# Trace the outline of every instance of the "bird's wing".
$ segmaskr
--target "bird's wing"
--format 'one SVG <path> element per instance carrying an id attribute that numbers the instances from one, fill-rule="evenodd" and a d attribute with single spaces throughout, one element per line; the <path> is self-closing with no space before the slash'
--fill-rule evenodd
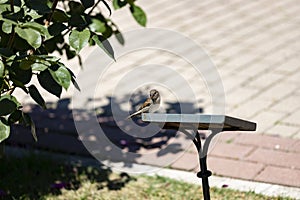
<path id="1" fill-rule="evenodd" d="M 144 112 L 147 112 L 149 109 L 152 103 L 152 100 L 148 98 L 138 110 L 138 111 L 134 113 L 127 117 L 127 119 L 129 119 Z"/>
<path id="2" fill-rule="evenodd" d="M 152 100 L 149 98 L 143 103 L 144 104 L 140 106 L 138 110 L 139 111 L 143 109 L 144 108 L 148 107 L 152 104 Z"/>

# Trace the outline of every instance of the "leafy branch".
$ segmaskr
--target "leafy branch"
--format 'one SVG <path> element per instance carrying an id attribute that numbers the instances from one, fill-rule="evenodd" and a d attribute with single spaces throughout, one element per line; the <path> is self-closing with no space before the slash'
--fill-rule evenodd
<path id="1" fill-rule="evenodd" d="M 17 123 L 30 127 L 34 139 L 37 140 L 35 126 L 29 115 L 22 110 L 22 105 L 13 94 L 15 89 L 19 88 L 32 98 L 37 104 L 46 110 L 46 104 L 44 98 L 39 91 L 41 87 L 56 97 L 60 98 L 62 90 L 67 90 L 72 83 L 79 90 L 75 75 L 58 57 L 52 56 L 53 51 L 66 55 L 69 60 L 79 56 L 79 52 L 87 45 L 97 45 L 110 57 L 114 59 L 114 51 L 107 39 L 115 35 L 120 43 L 124 45 L 124 40 L 117 25 L 96 9 L 101 3 L 106 7 L 111 15 L 112 11 L 108 3 L 104 0 L 82 0 L 78 1 L 72 0 L 68 1 L 62 0 L 0 0 L 0 81 L 0 143 L 6 139 L 10 133 L 10 125 Z M 127 7 L 131 12 L 135 20 L 142 26 L 146 25 L 146 16 L 142 9 L 136 5 L 135 0 L 112 0 L 114 10 Z M 38 83 L 37 85 L 30 84 L 33 76 L 37 77 Z M 69 40 L 66 39 L 65 35 L 69 35 Z"/>

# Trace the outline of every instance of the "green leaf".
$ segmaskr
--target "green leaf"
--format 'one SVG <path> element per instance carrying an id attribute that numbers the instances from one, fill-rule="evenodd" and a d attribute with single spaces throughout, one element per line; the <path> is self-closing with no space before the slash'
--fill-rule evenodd
<path id="1" fill-rule="evenodd" d="M 61 44 L 65 42 L 63 37 L 60 32 L 60 34 L 57 35 L 45 41 L 44 41 L 43 45 L 44 46 L 48 53 L 52 53 L 53 51 L 58 50 L 60 49 L 60 45 L 58 44 Z"/>
<path id="2" fill-rule="evenodd" d="M 85 9 L 85 8 L 81 3 L 73 1 L 69 1 L 69 5 L 68 3 L 69 6 L 71 15 L 80 15 L 84 13 Z"/>
<path id="3" fill-rule="evenodd" d="M 2 61 L 0 59 L 0 90 L 1 92 L 4 88 L 4 79 L 3 76 L 4 78 L 5 67 Z"/>
<path id="4" fill-rule="evenodd" d="M 0 79 L 2 79 L 4 75 L 5 66 L 4 65 L 1 59 L 0 61 Z"/>
<path id="5" fill-rule="evenodd" d="M 85 22 L 85 18 L 81 15 L 72 15 L 69 20 L 68 25 L 74 27 L 78 27 L 82 29 L 83 28 L 87 26 L 88 25 L 86 21 Z"/>
<path id="6" fill-rule="evenodd" d="M 42 15 L 38 14 L 35 10 L 29 9 L 31 10 L 26 10 L 27 17 L 28 16 L 29 16 L 34 20 L 42 17 Z"/>
<path id="7" fill-rule="evenodd" d="M 65 50 L 67 58 L 70 59 L 74 58 L 76 55 L 76 51 L 72 50 L 71 49 L 69 45 L 67 44 L 66 43 L 63 47 L 64 51 Z"/>
<path id="8" fill-rule="evenodd" d="M 62 87 L 55 81 L 50 72 L 48 69 L 47 69 L 39 73 L 38 76 L 38 80 L 41 86 L 50 93 L 60 98 L 60 96 L 62 91 Z"/>
<path id="9" fill-rule="evenodd" d="M 125 0 L 113 0 L 113 6 L 115 10 L 119 9 L 123 7 L 127 4 L 127 1 Z"/>
<path id="10" fill-rule="evenodd" d="M 106 30 L 106 24 L 100 20 L 94 18 L 93 20 L 92 18 L 92 22 L 89 26 L 89 27 L 91 30 L 92 31 L 98 32 L 100 33 L 104 33 Z"/>
<path id="11" fill-rule="evenodd" d="M 103 37 L 104 36 L 98 35 L 94 35 L 92 38 L 99 47 L 103 49 L 105 53 L 115 60 L 114 56 L 114 52 L 112 47 L 108 40 Z"/>
<path id="12" fill-rule="evenodd" d="M 117 30 L 117 31 L 114 32 L 116 38 L 121 45 L 124 45 L 125 43 L 124 37 L 123 37 L 122 33 Z"/>
<path id="13" fill-rule="evenodd" d="M 1 4 L 0 7 L 0 13 L 2 13 L 6 11 L 10 10 L 10 5 L 8 4 Z M 1 20 L 1 15 L 0 18 Z"/>
<path id="14" fill-rule="evenodd" d="M 55 63 L 59 61 L 61 59 L 55 56 L 47 55 L 31 55 L 29 58 L 30 60 L 34 60 L 36 62 L 42 62 L 43 64 L 50 65 L 54 62 Z"/>
<path id="15" fill-rule="evenodd" d="M 43 98 L 36 87 L 34 86 L 36 85 L 30 85 L 28 89 L 29 89 L 29 93 L 33 100 L 37 103 L 44 109 L 46 109 L 46 105 L 44 100 Z"/>
<path id="16" fill-rule="evenodd" d="M 5 95 L 0 98 L 0 116 L 5 116 L 12 113 L 13 112 L 17 109 L 17 104 L 12 100 L 10 95 Z"/>
<path id="17" fill-rule="evenodd" d="M 40 14 L 44 14 L 52 12 L 51 11 L 50 7 L 47 4 L 47 0 L 26 0 L 25 3 L 28 7 L 36 11 Z"/>
<path id="18" fill-rule="evenodd" d="M 0 4 L 3 4 L 8 2 L 8 0 L 0 0 Z"/>
<path id="19" fill-rule="evenodd" d="M 58 9 L 55 9 L 54 13 L 53 14 L 53 21 L 64 23 L 62 22 L 68 22 L 69 18 L 67 14 L 62 10 Z"/>
<path id="20" fill-rule="evenodd" d="M 88 44 L 88 41 L 90 37 L 90 31 L 87 29 L 84 30 L 80 32 L 76 30 L 73 30 L 70 35 L 69 40 L 70 46 L 76 50 L 78 52 L 84 47 Z"/>
<path id="21" fill-rule="evenodd" d="M 36 142 L 37 142 L 37 138 L 35 125 L 33 121 L 29 115 L 30 114 L 24 113 L 22 113 L 22 118 L 21 122 L 26 126 L 31 126 L 31 132 L 33 137 Z"/>
<path id="22" fill-rule="evenodd" d="M 14 63 L 12 67 L 10 68 L 9 69 L 9 76 L 13 82 L 15 80 L 22 82 L 21 83 L 25 84 L 29 83 L 32 77 L 32 71 L 30 67 L 29 68 L 28 70 L 22 70 L 20 67 L 18 63 Z"/>
<path id="23" fill-rule="evenodd" d="M 22 115 L 22 111 L 18 110 L 14 111 L 13 114 L 12 112 L 8 118 L 8 122 L 9 124 L 13 124 L 21 119 Z"/>
<path id="24" fill-rule="evenodd" d="M 147 20 L 146 14 L 145 13 L 140 7 L 133 4 L 130 6 L 130 10 L 134 18 L 140 25 L 145 26 L 146 26 Z"/>
<path id="25" fill-rule="evenodd" d="M 76 83 L 76 78 L 73 72 L 68 68 L 67 68 L 72 78 L 71 79 L 72 82 L 75 88 L 79 91 L 81 91 L 79 86 L 77 82 Z"/>
<path id="26" fill-rule="evenodd" d="M 5 18 L 4 19 L 2 15 L 0 15 L 0 20 L 5 22 L 10 23 L 14 25 L 18 25 L 18 23 L 10 19 Z"/>
<path id="27" fill-rule="evenodd" d="M 16 32 L 19 36 L 20 37 L 27 41 L 28 43 L 29 44 L 36 49 L 40 47 L 42 42 L 41 34 L 37 31 L 33 29 L 27 28 L 21 29 L 23 28 L 16 27 L 15 30 Z"/>
<path id="28" fill-rule="evenodd" d="M 48 32 L 49 30 L 50 35 L 55 36 L 60 35 L 63 31 L 67 29 L 67 26 L 62 23 L 54 23 L 48 27 Z"/>
<path id="29" fill-rule="evenodd" d="M 31 67 L 32 71 L 43 71 L 49 67 L 54 61 L 54 63 L 58 62 L 59 58 L 53 57 L 54 56 L 40 55 L 32 55 L 28 57 L 28 61 L 29 59 L 32 63 Z"/>
<path id="30" fill-rule="evenodd" d="M 93 1 L 95 0 L 80 0 L 82 4 L 85 8 L 89 8 L 93 6 L 95 2 Z"/>
<path id="31" fill-rule="evenodd" d="M 46 39 L 50 38 L 51 36 L 48 31 L 46 27 L 38 23 L 34 22 L 29 22 L 25 23 L 20 27 L 25 28 L 29 28 L 33 29 L 37 31 L 43 36 L 45 36 Z"/>
<path id="32" fill-rule="evenodd" d="M 48 67 L 48 66 L 42 63 L 34 63 L 31 65 L 32 71 L 43 71 L 47 69 Z"/>
<path id="33" fill-rule="evenodd" d="M 14 52 L 11 50 L 7 48 L 0 48 L 0 55 L 6 58 L 8 58 L 13 55 L 14 55 Z"/>
<path id="34" fill-rule="evenodd" d="M 106 24 L 106 31 L 105 32 L 101 34 L 104 38 L 110 38 L 112 36 L 113 32 L 112 27 Z"/>
<path id="35" fill-rule="evenodd" d="M 6 98 L 14 102 L 17 106 L 17 108 L 20 108 L 21 107 L 21 103 L 16 99 L 17 98 L 11 95 L 3 95 L 2 97 L 1 95 L 0 101 L 2 99 L 6 99 Z"/>
<path id="36" fill-rule="evenodd" d="M 30 117 L 31 121 L 30 125 L 31 129 L 31 132 L 33 137 L 36 143 L 38 141 L 36 133 L 36 129 L 35 124 L 31 118 Z"/>
<path id="37" fill-rule="evenodd" d="M 25 83 L 23 83 L 20 81 L 16 79 L 12 78 L 11 77 L 11 81 L 13 82 L 13 85 L 22 89 L 24 89 L 22 90 L 26 93 L 28 93 L 27 89 L 24 84 Z"/>
<path id="38" fill-rule="evenodd" d="M 29 70 L 34 63 L 35 62 L 31 60 L 27 60 L 25 59 L 21 61 L 20 66 L 19 64 L 20 69 L 25 70 Z"/>
<path id="39" fill-rule="evenodd" d="M 0 120 L 0 143 L 9 137 L 10 131 L 10 126 L 7 125 L 2 122 L 2 120 Z"/>
<path id="40" fill-rule="evenodd" d="M 61 66 L 56 70 L 54 71 L 50 70 L 50 72 L 55 81 L 60 85 L 67 90 L 70 85 L 71 79 L 71 75 L 67 68 L 63 66 Z"/>
<path id="41" fill-rule="evenodd" d="M 15 7 L 17 6 L 14 7 L 15 9 L 13 13 L 12 12 L 5 14 L 5 18 L 15 21 L 15 22 L 20 21 L 24 18 L 25 14 L 25 13 L 23 8 L 20 9 L 20 7 Z"/>
<path id="42" fill-rule="evenodd" d="M 6 21 L 4 21 L 2 25 L 2 30 L 4 33 L 9 34 L 12 32 L 12 23 L 10 23 Z"/>

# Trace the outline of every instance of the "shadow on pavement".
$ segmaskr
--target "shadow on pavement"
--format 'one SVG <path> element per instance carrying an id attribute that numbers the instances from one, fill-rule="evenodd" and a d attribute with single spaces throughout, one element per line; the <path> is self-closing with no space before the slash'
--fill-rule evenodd
<path id="1" fill-rule="evenodd" d="M 136 108 L 136 106 L 141 104 L 146 98 L 142 93 L 138 93 L 128 98 L 117 99 L 112 97 L 105 97 L 106 104 L 89 111 L 86 109 L 76 109 L 72 111 L 70 108 L 71 99 L 62 99 L 55 103 L 47 103 L 48 109 L 44 110 L 36 105 L 27 105 L 23 108 L 29 113 L 36 125 L 37 130 L 38 142 L 34 142 L 29 128 L 18 125 L 14 125 L 10 136 L 6 143 L 11 146 L 15 146 L 32 149 L 36 148 L 49 151 L 70 154 L 88 156 L 93 156 L 102 161 L 124 162 L 127 167 L 129 163 L 142 163 L 146 160 L 141 159 L 141 154 L 154 153 L 153 158 L 164 156 L 181 152 L 185 149 L 179 141 L 177 132 L 173 130 L 164 130 L 160 129 L 157 133 L 148 137 L 147 132 L 147 128 L 148 124 L 142 122 L 141 118 L 136 118 L 129 122 L 125 119 L 129 112 L 123 110 L 120 106 L 126 99 L 130 99 L 132 113 Z M 188 102 L 178 103 L 173 103 L 167 102 L 167 113 L 180 113 L 180 106 L 184 106 L 193 108 L 192 104 Z M 111 109 L 112 105 L 121 117 L 116 118 L 113 114 Z M 80 130 L 75 125 L 75 123 L 82 123 L 84 128 Z M 91 121 L 96 121 L 97 127 L 93 127 L 89 125 Z M 198 108 L 197 112 L 203 112 L 202 108 Z M 88 100 L 87 105 L 93 102 Z M 98 132 L 100 127 L 101 133 Z"/>

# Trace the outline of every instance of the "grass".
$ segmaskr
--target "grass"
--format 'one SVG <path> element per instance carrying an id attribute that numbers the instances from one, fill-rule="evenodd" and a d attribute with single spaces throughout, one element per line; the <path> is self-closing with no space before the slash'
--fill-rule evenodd
<path id="1" fill-rule="evenodd" d="M 124 173 L 118 174 L 113 173 L 111 170 L 98 167 L 82 166 L 78 164 L 66 164 L 40 156 L 32 155 L 20 158 L 14 157 L 5 157 L 0 160 L 0 199 L 45 199 L 49 200 L 64 199 L 92 200 L 97 199 L 101 200 L 126 199 L 182 199 L 202 199 L 202 192 L 199 186 L 186 183 L 159 176 L 152 177 L 146 176 L 140 176 L 132 177 Z M 211 188 L 211 199 L 227 199 L 272 200 L 287 199 L 289 198 L 273 197 L 273 198 L 255 194 L 252 192 L 238 192 L 227 188 L 221 189 L 215 188 Z"/>

